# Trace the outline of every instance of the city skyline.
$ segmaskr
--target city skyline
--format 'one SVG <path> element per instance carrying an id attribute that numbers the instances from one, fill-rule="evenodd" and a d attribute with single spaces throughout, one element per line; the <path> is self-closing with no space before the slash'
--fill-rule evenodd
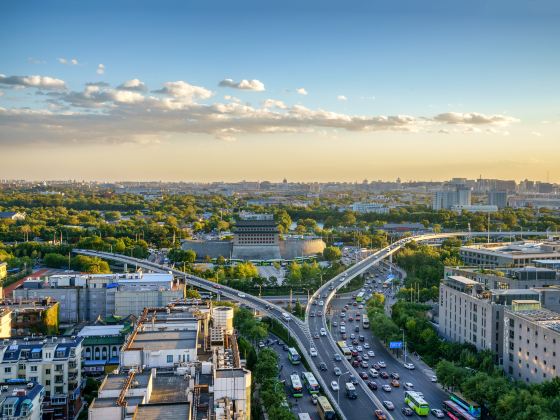
<path id="1" fill-rule="evenodd" d="M 0 57 L 0 145 L 3 158 L 0 179 L 70 179 L 127 181 L 222 181 L 295 179 L 308 182 L 402 179 L 445 180 L 456 176 L 560 182 L 560 150 L 559 57 L 557 53 L 559 4 L 549 1 L 534 3 L 498 1 L 489 6 L 480 0 L 463 5 L 434 0 L 421 5 L 411 0 L 388 4 L 355 1 L 345 7 L 334 2 L 285 2 L 281 5 L 263 5 L 248 0 L 234 6 L 217 0 L 200 5 L 169 1 L 157 4 L 150 2 L 73 4 L 69 2 L 8 2 L 0 31 L 5 47 Z"/>

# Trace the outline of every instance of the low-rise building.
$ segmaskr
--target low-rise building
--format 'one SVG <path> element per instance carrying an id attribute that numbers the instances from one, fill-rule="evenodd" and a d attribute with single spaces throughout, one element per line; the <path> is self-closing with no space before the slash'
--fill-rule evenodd
<path id="1" fill-rule="evenodd" d="M 45 389 L 45 405 L 43 412 L 59 418 L 73 418 L 78 412 L 81 406 L 81 369 L 82 337 L 51 337 L 38 340 L 29 338 L 14 340 L 6 339 L 0 346 L 0 382 L 8 382 L 15 379 L 23 379 L 41 384 Z"/>
<path id="2" fill-rule="evenodd" d="M 378 203 L 372 202 L 369 203 L 365 202 L 356 202 L 352 204 L 352 211 L 363 214 L 371 213 L 380 214 L 388 214 L 390 210 L 385 204 Z"/>
<path id="3" fill-rule="evenodd" d="M 7 275 L 7 263 L 5 262 L 0 262 L 0 281 L 6 279 Z M 0 297 L 1 298 L 2 298 L 1 294 Z"/>
<path id="4" fill-rule="evenodd" d="M 515 379 L 530 383 L 538 383 L 559 377 L 560 363 L 560 313 L 540 307 L 540 301 L 525 301 L 505 310 L 503 323 L 504 327 L 504 339 L 503 362 L 505 373 Z"/>
<path id="5" fill-rule="evenodd" d="M 41 300 L 23 300 L 13 303 L 9 306 L 12 311 L 11 324 L 11 336 L 16 337 L 23 337 L 35 335 L 56 335 L 59 331 L 59 312 L 60 304 L 49 297 Z"/>
<path id="6" fill-rule="evenodd" d="M 560 241 L 520 241 L 520 242 L 465 245 L 460 248 L 460 256 L 466 265 L 474 265 L 494 267 L 521 267 L 533 264 L 534 260 L 555 260 L 560 259 Z"/>
<path id="7" fill-rule="evenodd" d="M 18 381 L 4 382 L 0 384 L 0 418 L 8 420 L 42 420 L 43 416 L 43 401 L 45 392 L 43 386 L 38 383 L 22 379 Z"/>
<path id="8" fill-rule="evenodd" d="M 8 338 L 11 337 L 12 310 L 8 307 L 0 307 L 0 339 Z"/>
<path id="9" fill-rule="evenodd" d="M 111 371 L 119 366 L 120 357 L 120 350 L 126 339 L 127 335 L 131 333 L 133 325 L 117 324 L 115 325 L 93 325 L 83 327 L 77 335 L 85 338 L 82 343 L 83 365 L 83 373 L 91 375 L 97 375 Z"/>
<path id="10" fill-rule="evenodd" d="M 454 205 L 450 208 L 457 213 L 461 214 L 464 210 L 466 212 L 477 213 L 493 213 L 498 211 L 498 207 L 496 205 L 474 204 L 470 204 L 468 205 Z"/>

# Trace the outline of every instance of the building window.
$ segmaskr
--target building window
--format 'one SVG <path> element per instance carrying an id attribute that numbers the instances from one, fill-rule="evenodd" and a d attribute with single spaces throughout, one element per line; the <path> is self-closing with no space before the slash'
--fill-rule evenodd
<path id="1" fill-rule="evenodd" d="M 171 355 L 167 355 L 167 363 L 172 363 L 173 361 L 173 356 Z"/>
<path id="2" fill-rule="evenodd" d="M 35 365 L 36 366 L 31 366 L 30 369 L 31 372 L 37 372 L 37 366 Z"/>
<path id="3" fill-rule="evenodd" d="M 11 373 L 11 367 L 5 367 L 4 370 L 5 373 Z"/>

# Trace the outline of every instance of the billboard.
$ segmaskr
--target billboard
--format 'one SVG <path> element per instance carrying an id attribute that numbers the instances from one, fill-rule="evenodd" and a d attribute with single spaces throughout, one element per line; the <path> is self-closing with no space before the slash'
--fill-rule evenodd
<path id="1" fill-rule="evenodd" d="M 400 341 L 396 342 L 390 342 L 390 349 L 401 349 L 402 347 L 402 342 Z"/>

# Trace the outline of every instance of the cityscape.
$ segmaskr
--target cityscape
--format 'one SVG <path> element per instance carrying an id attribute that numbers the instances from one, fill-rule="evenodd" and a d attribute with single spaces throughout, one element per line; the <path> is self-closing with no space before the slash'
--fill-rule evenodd
<path id="1" fill-rule="evenodd" d="M 560 4 L 551 0 L 450 2 L 442 0 L 263 2 L 148 0 L 131 1 L 9 0 L 3 3 L 0 63 L 0 420 L 341 420 L 431 418 L 461 420 L 560 420 L 560 141 L 559 75 Z"/>

